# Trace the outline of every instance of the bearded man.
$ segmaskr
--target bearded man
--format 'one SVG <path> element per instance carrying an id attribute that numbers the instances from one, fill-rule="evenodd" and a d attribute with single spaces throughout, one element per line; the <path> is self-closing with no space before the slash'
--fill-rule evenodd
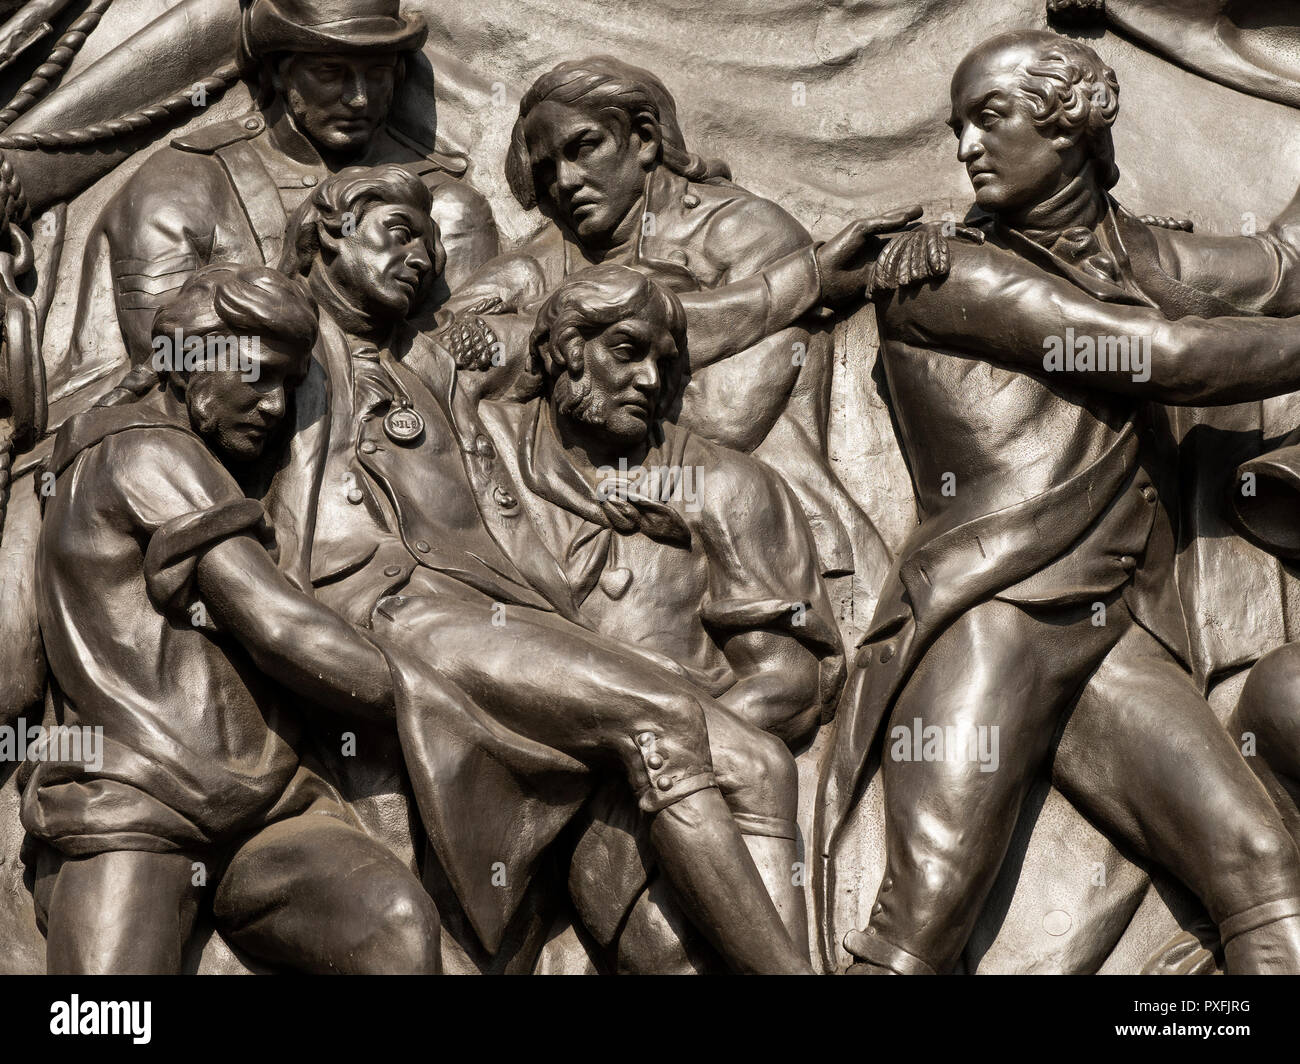
<path id="1" fill-rule="evenodd" d="M 806 973 L 808 953 L 789 933 L 747 845 L 734 792 L 747 764 L 781 775 L 780 744 L 757 728 L 736 728 L 737 743 L 712 747 L 710 720 L 730 710 L 661 655 L 648 654 L 582 624 L 568 582 L 524 512 L 472 399 L 459 388 L 453 356 L 410 328 L 406 319 L 426 298 L 443 260 L 425 186 L 400 166 L 345 170 L 323 182 L 296 214 L 286 237 L 285 271 L 301 277 L 321 306 L 320 358 L 330 383 L 329 403 L 299 403 L 295 451 L 279 486 L 274 518 L 303 549 L 303 570 L 319 598 L 374 633 L 376 641 L 420 658 L 466 694 L 457 712 L 424 701 L 418 675 L 400 686 L 398 736 L 432 851 L 484 950 L 495 955 L 549 845 L 601 782 L 612 779 L 645 818 L 647 840 L 690 921 L 735 971 Z M 358 738 L 369 753 L 338 766 L 345 797 L 379 790 L 372 766 L 397 760 L 377 754 L 382 734 Z"/>
<path id="2" fill-rule="evenodd" d="M 480 409 L 528 517 L 559 569 L 582 624 L 674 668 L 714 699 L 705 712 L 714 763 L 733 814 L 793 938 L 806 947 L 807 919 L 797 869 L 797 770 L 787 745 L 805 741 L 832 709 L 843 672 L 834 614 L 818 573 L 811 531 L 791 492 L 766 465 L 665 420 L 684 375 L 685 314 L 676 295 L 636 270 L 608 264 L 572 275 L 539 310 L 530 348 L 546 381 L 545 394 L 526 403 L 485 402 Z M 567 879 L 581 920 L 622 971 L 707 971 L 710 960 L 682 929 L 677 906 L 638 841 L 644 833 L 631 803 L 610 792 L 587 810 Z"/>
<path id="3" fill-rule="evenodd" d="M 826 438 L 832 369 L 830 332 L 806 315 L 821 303 L 859 297 L 863 287 L 842 288 L 831 273 L 847 255 L 860 255 L 865 237 L 904 225 L 921 213 L 918 208 L 853 226 L 825 247 L 816 247 L 805 229 L 781 207 L 734 184 L 726 164 L 704 158 L 686 147 L 672 94 L 654 74 L 606 55 L 561 63 L 536 81 L 522 98 L 505 167 L 511 190 L 522 207 L 539 210 L 550 223 L 527 245 L 486 265 L 456 294 L 455 307 L 492 304 L 491 326 L 505 348 L 505 359 L 523 362 L 536 306 L 570 274 L 599 263 L 637 268 L 679 294 L 688 319 L 689 379 L 673 417 L 683 426 L 733 449 L 758 456 L 778 471 L 798 496 L 816 536 L 825 574 L 862 573 L 868 583 L 887 566 L 888 553 L 869 519 L 851 499 L 829 466 Z M 915 259 L 918 277 L 910 275 L 911 259 L 897 262 L 903 281 L 942 273 L 942 239 L 930 231 L 931 247 Z M 900 278 L 879 276 L 873 283 L 888 287 Z"/>

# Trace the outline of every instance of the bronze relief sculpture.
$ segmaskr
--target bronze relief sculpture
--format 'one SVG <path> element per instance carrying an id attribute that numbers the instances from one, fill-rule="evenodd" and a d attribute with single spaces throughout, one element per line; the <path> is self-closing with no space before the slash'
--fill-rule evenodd
<path id="1" fill-rule="evenodd" d="M 4 972 L 929 973 L 1150 971 L 1300 973 L 1300 702 L 1295 651 L 1300 340 L 1300 201 L 1280 155 L 1300 145 L 1294 18 L 1262 0 L 1247 18 L 1222 0 L 1168 2 L 986 3 L 999 33 L 962 28 L 963 48 L 890 54 L 818 21 L 808 45 L 821 58 L 796 78 L 747 23 L 716 82 L 677 62 L 689 25 L 632 48 L 620 5 L 602 22 L 493 36 L 434 4 L 384 0 L 183 0 L 159 14 L 101 3 L 55 5 L 58 40 L 47 58 L 23 19 L 0 28 L 0 71 L 13 97 L 0 129 L 4 655 L 0 693 L 0 934 Z M 1204 96 L 1268 125 L 1280 158 L 1230 176 L 1176 172 L 1126 121 L 1150 128 Z M 860 107 L 862 79 L 888 69 L 904 91 Z M 952 33 L 959 4 L 906 0 Z M 1225 152 L 1205 130 L 1192 153 Z"/>

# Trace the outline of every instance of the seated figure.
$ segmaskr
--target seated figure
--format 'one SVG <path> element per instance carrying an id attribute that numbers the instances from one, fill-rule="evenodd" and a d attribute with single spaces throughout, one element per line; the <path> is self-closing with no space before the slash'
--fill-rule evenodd
<path id="1" fill-rule="evenodd" d="M 582 623 L 657 660 L 662 657 L 714 700 L 705 712 L 715 771 L 752 854 L 796 941 L 806 944 L 807 925 L 796 843 L 797 771 L 786 744 L 806 739 L 826 716 L 840 687 L 844 668 L 832 610 L 819 575 L 812 533 L 795 497 L 768 466 L 665 420 L 683 378 L 686 317 L 675 294 L 635 270 L 610 264 L 572 275 L 539 310 L 530 348 L 546 382 L 544 395 L 525 403 L 483 402 L 483 417 L 527 516 L 555 562 Z M 590 825 L 579 841 L 568 880 L 579 914 L 602 945 L 617 937 L 616 962 L 622 971 L 698 970 L 705 963 L 678 949 L 669 900 L 641 887 L 648 875 L 637 847 L 638 824 L 615 802 L 616 817 L 607 807 L 587 810 Z M 609 875 L 610 867 L 631 870 L 627 876 Z"/>
<path id="2" fill-rule="evenodd" d="M 398 734 L 433 854 L 484 951 L 494 957 L 549 845 L 599 784 L 613 778 L 645 816 L 647 842 L 691 921 L 736 971 L 808 973 L 808 950 L 790 935 L 750 850 L 710 742 L 711 720 L 732 711 L 663 656 L 649 656 L 583 623 L 568 582 L 528 518 L 472 401 L 459 386 L 451 353 L 414 336 L 407 322 L 436 280 L 443 261 L 426 186 L 402 167 L 349 168 L 325 180 L 295 215 L 286 238 L 285 271 L 301 277 L 320 305 L 319 357 L 331 387 L 328 411 L 313 402 L 298 403 L 297 447 L 278 485 L 274 514 L 284 514 L 316 595 L 370 630 L 381 645 L 407 650 L 464 690 L 458 707 L 428 701 L 419 678 L 398 668 Z M 771 736 L 735 720 L 753 764 L 777 761 Z M 377 758 L 341 758 L 345 792 L 374 792 L 374 780 L 355 785 Z"/>
<path id="3" fill-rule="evenodd" d="M 672 94 L 654 74 L 607 55 L 562 62 L 534 82 L 521 101 L 505 168 L 510 188 L 524 209 L 537 209 L 549 222 L 528 244 L 488 262 L 454 294 L 452 307 L 491 304 L 490 326 L 504 347 L 504 359 L 523 358 L 537 305 L 567 277 L 594 264 L 618 264 L 640 270 L 678 293 L 689 321 L 689 378 L 672 415 L 693 432 L 767 461 L 796 493 L 814 531 L 825 574 L 858 572 L 868 587 L 885 574 L 889 554 L 871 522 L 839 483 L 827 455 L 827 427 L 833 359 L 830 331 L 809 313 L 822 302 L 861 295 L 863 284 L 837 292 L 835 259 L 850 247 L 859 252 L 865 239 L 920 215 L 920 208 L 857 224 L 837 238 L 816 249 L 808 232 L 784 208 L 733 183 L 728 166 L 687 149 Z M 942 256 L 897 260 L 903 274 L 928 274 Z"/>
<path id="4" fill-rule="evenodd" d="M 96 757 L 59 760 L 51 747 L 24 763 L 21 821 L 38 848 L 35 896 L 51 973 L 164 973 L 181 971 L 184 947 L 211 886 L 214 921 L 232 944 L 260 962 L 314 972 L 434 972 L 438 966 L 439 923 L 434 905 L 411 871 L 359 827 L 331 789 L 300 760 L 296 747 L 299 724 L 285 702 L 293 696 L 347 717 L 393 717 L 393 679 L 383 653 L 341 618 L 289 582 L 278 567 L 275 533 L 249 487 L 278 456 L 278 432 L 317 335 L 316 306 L 297 286 L 270 268 L 215 265 L 199 269 L 154 319 L 155 350 L 165 355 L 161 385 L 133 403 L 90 409 L 62 426 L 49 467 L 58 479 L 43 516 L 38 552 L 38 610 L 57 725 L 100 736 Z M 208 345 L 216 339 L 236 344 L 237 360 Z M 425 677 L 429 700 L 440 681 Z"/>

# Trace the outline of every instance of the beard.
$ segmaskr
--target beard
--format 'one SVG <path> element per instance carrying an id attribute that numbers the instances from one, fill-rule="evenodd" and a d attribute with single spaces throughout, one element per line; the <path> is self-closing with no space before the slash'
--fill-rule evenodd
<path id="1" fill-rule="evenodd" d="M 563 415 L 585 424 L 600 427 L 604 427 L 608 414 L 608 403 L 606 397 L 593 395 L 589 380 L 585 376 L 576 378 L 566 372 L 554 381 L 554 397 L 557 411 Z"/>

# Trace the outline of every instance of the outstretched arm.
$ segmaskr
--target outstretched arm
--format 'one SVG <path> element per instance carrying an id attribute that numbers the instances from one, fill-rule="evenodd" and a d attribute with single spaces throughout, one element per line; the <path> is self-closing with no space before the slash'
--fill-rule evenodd
<path id="1" fill-rule="evenodd" d="M 888 235 L 906 229 L 922 215 L 921 207 L 913 206 L 872 218 L 853 221 L 829 241 L 815 246 L 805 232 L 777 206 L 766 201 L 751 201 L 715 221 L 712 242 L 729 256 L 721 284 L 711 289 L 678 293 L 687 316 L 690 366 L 694 372 L 747 350 L 790 327 L 820 302 L 837 305 L 946 273 L 948 265 L 947 241 L 935 227 L 909 234 L 913 239 L 886 255 Z M 492 373 L 510 383 L 526 369 L 528 339 L 537 305 L 549 293 L 541 268 L 528 254 L 516 253 L 495 258 L 453 295 L 444 308 L 475 335 L 464 359 L 457 357 L 460 368 Z M 485 388 L 484 394 L 495 398 L 503 393 L 502 385 Z M 484 328 L 474 324 L 479 315 Z"/>
<path id="2" fill-rule="evenodd" d="M 781 209 L 766 201 L 752 201 L 743 209 L 715 220 L 715 241 L 735 256 L 719 287 L 680 295 L 687 317 L 691 369 L 696 371 L 734 355 L 787 328 L 819 303 L 838 305 L 862 299 L 868 287 L 875 287 L 878 261 L 886 247 L 885 235 L 902 230 L 921 216 L 921 207 L 910 207 L 872 218 L 855 220 L 823 244 L 805 243 L 807 236 Z M 896 286 L 904 276 L 909 282 L 942 275 L 939 256 L 893 262 L 889 275 Z M 773 248 L 788 250 L 773 261 Z M 759 212 L 772 217 L 748 217 Z"/>
<path id="3" fill-rule="evenodd" d="M 1186 318 L 1171 322 L 1154 308 L 1100 302 L 1062 278 L 1047 273 L 1003 249 L 954 243 L 949 278 L 898 293 L 880 304 L 886 337 L 948 351 L 962 357 L 977 357 L 1080 387 L 1139 397 L 1177 405 L 1221 405 L 1256 400 L 1300 389 L 1300 318 Z M 1049 358 L 1055 351 L 1088 338 L 1093 346 L 1092 368 L 1069 368 Z M 1129 359 L 1101 358 L 1099 352 L 1116 352 L 1121 341 L 1129 342 Z"/>

